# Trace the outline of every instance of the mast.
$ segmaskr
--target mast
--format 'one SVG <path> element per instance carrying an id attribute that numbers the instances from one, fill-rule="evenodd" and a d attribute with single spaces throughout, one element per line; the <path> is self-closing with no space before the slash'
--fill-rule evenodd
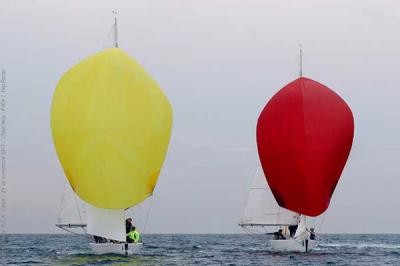
<path id="1" fill-rule="evenodd" d="M 118 47 L 118 32 L 117 17 L 118 12 L 116 11 L 112 11 L 112 12 L 114 15 L 114 29 L 115 27 L 114 34 L 114 45 L 117 49 Z"/>
<path id="2" fill-rule="evenodd" d="M 302 62 L 303 64 L 302 59 L 303 52 L 302 48 L 302 44 L 299 44 L 299 53 L 300 57 L 299 76 L 301 77 L 303 76 L 302 73 L 303 75 L 302 70 Z"/>

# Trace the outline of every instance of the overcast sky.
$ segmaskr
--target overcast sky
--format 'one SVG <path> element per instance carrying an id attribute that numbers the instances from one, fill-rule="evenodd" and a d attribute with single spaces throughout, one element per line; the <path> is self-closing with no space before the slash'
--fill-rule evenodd
<path id="1" fill-rule="evenodd" d="M 174 111 L 174 122 L 169 151 L 155 191 L 147 231 L 163 233 L 223 233 L 242 232 L 237 225 L 246 200 L 249 186 L 258 161 L 255 137 L 255 127 L 259 113 L 273 94 L 298 76 L 298 44 L 302 42 L 304 50 L 304 75 L 320 82 L 335 90 L 351 106 L 355 119 L 355 138 L 350 157 L 335 192 L 322 227 L 322 232 L 374 233 L 379 232 L 399 232 L 400 173 L 400 1 L 264 1 L 210 0 L 194 1 L 16 1 L 0 0 L 0 67 L 5 68 L 8 87 L 7 98 L 7 176 L 7 232 L 51 233 L 60 232 L 54 225 L 58 216 L 65 178 L 52 143 L 50 125 L 50 108 L 52 95 L 59 79 L 67 69 L 86 57 L 105 48 L 113 19 L 111 10 L 119 10 L 120 47 L 140 62 L 161 86 L 172 103 Z"/>

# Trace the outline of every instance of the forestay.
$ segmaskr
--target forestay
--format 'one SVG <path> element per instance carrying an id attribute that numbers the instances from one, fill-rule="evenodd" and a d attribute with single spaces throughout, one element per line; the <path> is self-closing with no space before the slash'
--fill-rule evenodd
<path id="1" fill-rule="evenodd" d="M 267 183 L 262 169 L 258 167 L 254 176 L 250 190 L 247 203 L 241 221 L 241 226 L 257 226 L 290 225 L 296 225 L 298 220 L 298 214 L 283 208 L 279 207 Z"/>

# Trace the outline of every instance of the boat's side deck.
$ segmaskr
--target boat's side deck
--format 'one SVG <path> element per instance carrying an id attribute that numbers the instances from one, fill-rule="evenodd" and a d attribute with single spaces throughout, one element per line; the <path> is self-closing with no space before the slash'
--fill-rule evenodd
<path id="1" fill-rule="evenodd" d="M 300 241 L 293 239 L 290 239 L 286 240 L 270 240 L 270 243 L 273 250 L 278 251 L 290 251 L 307 252 L 309 251 L 316 246 L 317 242 L 316 240 L 306 240 Z"/>
<path id="2" fill-rule="evenodd" d="M 105 254 L 111 254 L 130 255 L 139 254 L 142 246 L 142 243 L 90 243 L 90 246 L 93 252 L 98 255 Z"/>

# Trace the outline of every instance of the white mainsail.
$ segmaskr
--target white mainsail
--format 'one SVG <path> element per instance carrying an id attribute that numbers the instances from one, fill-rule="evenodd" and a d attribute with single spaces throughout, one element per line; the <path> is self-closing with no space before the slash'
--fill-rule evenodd
<path id="1" fill-rule="evenodd" d="M 125 228 L 125 209 L 106 209 L 98 208 L 81 200 L 74 192 L 69 184 L 66 183 L 61 205 L 61 211 L 56 226 L 63 228 L 80 228 L 78 227 L 86 228 L 86 233 L 93 235 L 100 236 L 109 239 L 121 241 L 125 241 L 126 237 Z"/>
<path id="2" fill-rule="evenodd" d="M 306 216 L 305 215 L 301 215 L 297 230 L 296 231 L 294 238 L 297 240 L 302 241 L 306 239 L 309 239 L 310 235 L 307 229 L 306 218 Z"/>
<path id="3" fill-rule="evenodd" d="M 247 203 L 240 224 L 242 226 L 266 226 L 289 225 L 297 225 L 299 215 L 296 213 L 280 207 L 277 203 L 268 185 L 262 169 L 258 167 L 254 176 L 248 197 Z"/>
<path id="4" fill-rule="evenodd" d="M 77 228 L 85 228 L 84 232 L 91 235 L 94 235 L 113 240 L 126 241 L 125 222 L 126 210 L 122 209 L 110 209 L 98 208 L 81 200 L 77 194 L 72 189 L 68 182 L 66 182 L 61 204 L 61 210 L 57 221 L 56 226 L 71 232 L 70 229 Z M 145 201 L 129 209 L 129 216 L 134 218 L 135 225 L 143 233 L 145 230 L 149 208 L 149 200 L 145 200 Z"/>
<path id="5" fill-rule="evenodd" d="M 98 208 L 87 203 L 87 228 L 86 232 L 89 234 L 103 237 L 108 239 L 122 241 L 124 242 L 126 239 L 125 224 L 125 209 L 112 209 Z"/>

